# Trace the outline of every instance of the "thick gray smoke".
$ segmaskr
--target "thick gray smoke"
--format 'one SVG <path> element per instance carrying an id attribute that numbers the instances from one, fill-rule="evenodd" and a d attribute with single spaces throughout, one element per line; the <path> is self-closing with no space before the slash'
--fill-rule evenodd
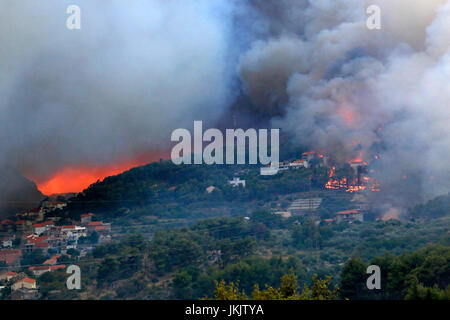
<path id="1" fill-rule="evenodd" d="M 45 176 L 67 165 L 111 163 L 125 155 L 167 148 L 171 131 L 179 127 L 191 128 L 194 119 L 214 123 L 229 106 L 239 91 L 277 126 L 294 135 L 297 144 L 328 152 L 338 164 L 360 155 L 368 162 L 375 154 L 381 159 L 372 163 L 373 175 L 381 181 L 382 187 L 404 204 L 410 200 L 446 192 L 450 189 L 450 134 L 449 130 L 450 112 L 450 3 L 446 0 L 270 0 L 263 1 L 185 0 L 119 1 L 1 0 L 0 5 L 0 162 L 12 164 L 29 174 Z M 65 28 L 66 9 L 69 4 L 78 4 L 82 11 L 82 30 L 70 31 Z M 366 8 L 373 4 L 381 6 L 382 30 L 369 30 L 366 26 Z M 236 78 L 242 86 L 236 90 Z"/>
<path id="2" fill-rule="evenodd" d="M 249 50 L 241 55 L 239 71 L 245 91 L 259 107 L 274 116 L 273 124 L 294 134 L 299 143 L 328 153 L 339 163 L 360 155 L 367 161 L 378 155 L 381 159 L 372 165 L 373 175 L 380 179 L 385 191 L 393 195 L 392 201 L 402 204 L 435 194 L 448 192 L 450 188 L 450 125 L 450 5 L 449 1 L 403 0 L 380 0 L 376 1 L 344 0 L 299 1 L 283 0 L 254 6 L 266 26 L 266 35 L 253 42 Z M 373 3 L 381 7 L 382 30 L 369 30 L 366 26 L 366 8 Z"/>
<path id="3" fill-rule="evenodd" d="M 181 127 L 191 128 L 194 120 L 215 121 L 230 102 L 229 33 L 232 20 L 230 6 L 227 1 L 191 0 L 163 0 L 143 1 L 99 0 L 79 1 L 45 0 L 1 0 L 0 6 L 0 115 L 1 161 L 14 165 L 27 174 L 34 176 L 45 176 L 64 166 L 93 165 L 106 164 L 144 152 L 167 149 L 172 130 Z M 81 30 L 66 29 L 67 8 L 71 3 L 81 7 Z"/>

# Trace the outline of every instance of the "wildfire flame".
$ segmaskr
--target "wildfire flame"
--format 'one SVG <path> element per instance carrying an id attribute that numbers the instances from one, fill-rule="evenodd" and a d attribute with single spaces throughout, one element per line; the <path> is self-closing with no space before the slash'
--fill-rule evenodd
<path id="1" fill-rule="evenodd" d="M 165 158 L 159 154 L 151 153 L 151 155 L 147 154 L 138 157 L 134 159 L 126 159 L 114 164 L 107 165 L 102 167 L 85 165 L 73 167 L 66 167 L 60 170 L 48 177 L 40 178 L 28 177 L 35 182 L 39 190 L 46 195 L 77 192 L 80 192 L 92 184 L 109 176 L 116 175 L 135 167 L 147 164 L 159 158 Z"/>
<path id="2" fill-rule="evenodd" d="M 339 179 L 335 176 L 336 167 L 332 167 L 330 170 L 329 179 L 324 187 L 327 189 L 345 189 L 346 192 L 354 192 L 368 189 L 375 192 L 380 191 L 379 184 L 376 180 L 367 176 L 362 176 L 358 182 L 357 176 L 351 181 L 348 182 L 346 176 Z M 353 160 L 349 163 L 360 163 L 367 166 L 367 163 L 362 161 L 353 161 Z"/>

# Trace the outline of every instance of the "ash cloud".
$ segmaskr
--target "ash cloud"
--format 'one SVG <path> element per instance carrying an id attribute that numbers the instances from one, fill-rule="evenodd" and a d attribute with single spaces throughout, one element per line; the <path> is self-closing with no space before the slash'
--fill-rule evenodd
<path id="1" fill-rule="evenodd" d="M 0 162 L 16 165 L 18 169 L 29 174 L 45 176 L 64 166 L 83 164 L 100 165 L 113 162 L 125 155 L 167 148 L 171 131 L 181 127 L 190 128 L 194 120 L 204 120 L 205 125 L 218 123 L 231 106 L 244 109 L 247 124 L 252 112 L 255 118 L 271 119 L 272 125 L 290 133 L 299 145 L 326 151 L 338 164 L 360 155 L 368 161 L 376 154 L 381 159 L 371 163 L 372 174 L 382 182 L 382 189 L 393 205 L 406 206 L 427 197 L 449 191 L 450 134 L 449 130 L 450 76 L 450 3 L 446 0 L 324 0 L 210 1 L 206 0 L 136 1 L 59 1 L 3 0 L 0 4 L 0 106 Z M 69 4 L 78 4 L 82 10 L 82 29 L 77 32 L 65 29 L 66 9 Z M 366 26 L 366 8 L 374 3 L 382 9 L 382 30 L 369 31 Z"/>
<path id="2" fill-rule="evenodd" d="M 231 6 L 226 0 L 145 1 L 91 0 L 87 1 L 33 0 L 5 0 L 0 3 L 0 131 L 1 143 L 0 162 L 14 165 L 24 173 L 37 177 L 44 177 L 65 166 L 112 164 L 125 156 L 131 159 L 140 153 L 167 149 L 172 130 L 181 127 L 191 127 L 194 120 L 201 119 L 206 123 L 216 121 L 231 100 L 229 37 L 231 25 Z M 81 9 L 81 30 L 67 30 L 66 25 L 66 7 L 76 3 Z"/>
<path id="3" fill-rule="evenodd" d="M 239 71 L 245 93 L 263 110 L 273 115 L 273 125 L 283 128 L 294 135 L 299 144 L 327 151 L 339 164 L 361 154 L 365 160 L 372 160 L 375 153 L 381 160 L 372 163 L 373 175 L 381 181 L 384 197 L 389 196 L 395 205 L 410 205 L 429 196 L 448 192 L 450 188 L 450 169 L 448 163 L 450 148 L 450 86 L 450 33 L 447 26 L 450 21 L 450 3 L 446 1 L 390 1 L 386 0 L 368 1 L 351 0 L 291 1 L 269 1 L 270 5 L 253 7 L 260 15 L 266 26 L 266 34 L 253 41 L 248 50 L 241 55 Z M 366 28 L 366 8 L 373 4 L 381 6 L 382 29 L 371 31 Z M 295 11 L 294 6 L 303 9 Z"/>

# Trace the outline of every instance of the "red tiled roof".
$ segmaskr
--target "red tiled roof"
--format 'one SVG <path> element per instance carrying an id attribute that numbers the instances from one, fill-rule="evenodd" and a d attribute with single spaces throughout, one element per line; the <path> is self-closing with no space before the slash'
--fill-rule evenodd
<path id="1" fill-rule="evenodd" d="M 76 227 L 75 225 L 66 225 L 61 227 L 63 228 L 61 229 L 72 229 Z"/>
<path id="2" fill-rule="evenodd" d="M 96 221 L 88 223 L 88 226 L 100 226 L 104 223 L 101 221 Z"/>
<path id="3" fill-rule="evenodd" d="M 88 213 L 86 214 L 81 214 L 81 215 L 82 218 L 87 217 L 91 217 L 95 215 L 92 213 Z"/>
<path id="4" fill-rule="evenodd" d="M 6 220 L 2 220 L 1 222 L 2 226 L 4 224 L 11 224 L 14 222 L 8 219 L 4 219 Z"/>
<path id="5" fill-rule="evenodd" d="M 34 224 L 33 227 L 36 228 L 40 227 L 44 227 L 48 225 L 54 225 L 54 222 L 52 221 L 46 221 L 38 224 Z"/>
<path id="6" fill-rule="evenodd" d="M 30 283 L 34 283 L 37 281 L 34 279 L 29 278 L 26 278 L 22 279 L 16 282 L 16 283 L 25 282 Z"/>
<path id="7" fill-rule="evenodd" d="M 53 266 L 50 266 L 50 270 L 53 271 L 60 269 L 62 269 L 66 268 L 66 265 L 57 265 Z"/>
<path id="8" fill-rule="evenodd" d="M 47 270 L 50 268 L 47 266 L 31 266 L 33 267 L 29 267 L 29 270 L 33 271 L 34 270 Z"/>
<path id="9" fill-rule="evenodd" d="M 13 272 L 7 272 L 6 275 L 11 275 L 12 276 L 17 275 L 17 273 Z"/>
<path id="10" fill-rule="evenodd" d="M 46 241 L 48 241 L 49 237 L 50 236 L 40 236 L 38 237 L 30 237 L 30 238 L 26 240 L 31 243 L 37 243 L 35 244 L 40 243 Z"/>
<path id="11" fill-rule="evenodd" d="M 17 225 L 23 224 L 27 221 L 24 220 L 20 220 L 14 223 Z"/>
<path id="12" fill-rule="evenodd" d="M 360 213 L 359 210 L 355 209 L 351 210 L 346 210 L 337 212 L 336 214 L 343 215 L 356 214 Z"/>
<path id="13" fill-rule="evenodd" d="M 104 230 L 107 228 L 104 226 L 95 226 L 94 230 Z"/>

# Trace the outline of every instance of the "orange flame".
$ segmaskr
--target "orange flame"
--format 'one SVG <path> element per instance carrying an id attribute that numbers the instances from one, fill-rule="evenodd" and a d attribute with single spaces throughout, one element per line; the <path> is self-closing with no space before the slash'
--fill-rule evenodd
<path id="1" fill-rule="evenodd" d="M 147 155 L 149 154 L 133 159 L 123 160 L 115 164 L 106 165 L 101 167 L 84 165 L 66 167 L 46 178 L 42 179 L 36 178 L 37 179 L 30 178 L 35 181 L 39 190 L 46 195 L 66 193 L 76 192 L 80 192 L 85 189 L 90 185 L 109 176 L 116 175 L 135 167 L 147 164 L 157 159 L 162 158 L 160 154 Z"/>

